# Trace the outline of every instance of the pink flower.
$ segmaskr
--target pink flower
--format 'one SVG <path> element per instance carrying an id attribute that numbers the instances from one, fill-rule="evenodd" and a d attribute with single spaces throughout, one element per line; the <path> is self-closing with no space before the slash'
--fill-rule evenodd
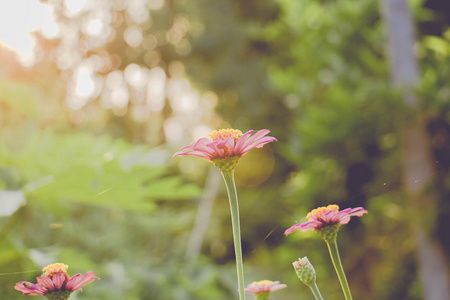
<path id="1" fill-rule="evenodd" d="M 306 217 L 310 219 L 308 222 L 296 224 L 285 231 L 285 235 L 289 234 L 296 230 L 306 231 L 310 229 L 315 231 L 323 228 L 324 227 L 333 225 L 337 224 L 341 225 L 346 224 L 350 221 L 351 217 L 355 216 L 359 217 L 368 212 L 364 208 L 360 207 L 354 208 L 349 208 L 339 211 L 339 207 L 336 205 L 329 205 L 326 207 L 322 207 L 312 210 Z"/>
<path id="2" fill-rule="evenodd" d="M 201 138 L 193 145 L 184 147 L 174 154 L 173 157 L 178 156 L 191 155 L 201 157 L 209 160 L 213 162 L 217 160 L 235 157 L 241 157 L 254 148 L 259 148 L 268 143 L 277 140 L 274 137 L 266 136 L 270 131 L 266 129 L 259 130 L 252 137 L 251 134 L 255 131 L 251 130 L 242 135 L 241 131 L 233 129 L 221 129 L 223 130 L 214 131 L 207 136 L 210 138 Z"/>
<path id="3" fill-rule="evenodd" d="M 41 277 L 37 277 L 37 285 L 26 281 L 17 282 L 15 286 L 16 290 L 23 292 L 24 295 L 43 295 L 45 296 L 54 293 L 59 293 L 64 292 L 67 298 L 71 292 L 78 290 L 82 290 L 82 286 L 100 278 L 95 276 L 94 272 L 88 271 L 85 275 L 77 274 L 70 278 L 66 271 L 68 266 L 60 263 L 56 263 L 48 266 L 43 269 L 44 272 Z"/>
<path id="4" fill-rule="evenodd" d="M 279 281 L 274 281 L 274 282 L 267 280 L 263 280 L 258 282 L 254 282 L 250 284 L 245 288 L 245 292 L 248 293 L 256 294 L 261 293 L 268 293 L 281 289 L 285 288 L 288 286 L 286 284 L 282 284 L 281 285 Z"/>

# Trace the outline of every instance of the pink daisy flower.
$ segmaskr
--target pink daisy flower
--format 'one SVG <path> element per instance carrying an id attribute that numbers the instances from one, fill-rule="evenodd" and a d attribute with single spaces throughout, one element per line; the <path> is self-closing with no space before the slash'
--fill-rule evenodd
<path id="1" fill-rule="evenodd" d="M 285 231 L 285 235 L 289 234 L 296 230 L 306 231 L 310 229 L 315 231 L 323 228 L 324 227 L 333 225 L 337 224 L 341 225 L 346 224 L 350 221 L 351 217 L 355 216 L 359 217 L 368 212 L 364 208 L 360 207 L 354 208 L 349 208 L 339 211 L 339 205 L 329 205 L 326 207 L 322 207 L 312 210 L 306 217 L 310 220 L 307 222 L 301 223 L 294 225 Z"/>
<path id="2" fill-rule="evenodd" d="M 279 281 L 275 281 L 263 280 L 262 281 L 254 282 L 250 284 L 245 288 L 245 292 L 248 293 L 256 294 L 261 293 L 268 293 L 281 289 L 285 288 L 288 286 L 286 284 L 282 284 L 281 285 Z"/>
<path id="3" fill-rule="evenodd" d="M 82 286 L 100 278 L 95 276 L 94 272 L 88 271 L 85 275 L 77 274 L 71 277 L 67 274 L 66 270 L 68 266 L 61 263 L 56 263 L 48 266 L 43 269 L 44 273 L 39 277 L 37 277 L 37 285 L 26 281 L 17 282 L 15 286 L 16 290 L 23 292 L 24 295 L 43 295 L 50 299 L 67 299 L 70 294 L 71 293 L 76 290 L 82 290 Z"/>
<path id="4" fill-rule="evenodd" d="M 266 129 L 259 130 L 252 137 L 253 129 L 243 134 L 240 130 L 230 129 L 221 129 L 223 130 L 214 131 L 207 136 L 210 138 L 200 138 L 195 144 L 184 147 L 174 154 L 173 157 L 178 156 L 191 155 L 201 157 L 209 160 L 214 163 L 217 160 L 225 159 L 233 157 L 241 157 L 254 148 L 260 148 L 269 142 L 276 141 L 275 137 L 266 136 L 270 131 Z"/>

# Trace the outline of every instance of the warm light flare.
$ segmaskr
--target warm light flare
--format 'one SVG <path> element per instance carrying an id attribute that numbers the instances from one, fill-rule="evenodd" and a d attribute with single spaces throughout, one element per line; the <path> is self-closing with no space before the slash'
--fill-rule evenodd
<path id="1" fill-rule="evenodd" d="M 35 63 L 35 59 L 34 49 L 36 41 L 31 32 L 40 31 L 46 38 L 53 38 L 57 36 L 59 32 L 59 28 L 54 19 L 52 7 L 41 3 L 37 0 L 17 1 L 10 0 L 8 1 L 0 1 L 0 44 L 12 49 L 18 56 L 20 62 L 25 66 L 31 66 Z"/>

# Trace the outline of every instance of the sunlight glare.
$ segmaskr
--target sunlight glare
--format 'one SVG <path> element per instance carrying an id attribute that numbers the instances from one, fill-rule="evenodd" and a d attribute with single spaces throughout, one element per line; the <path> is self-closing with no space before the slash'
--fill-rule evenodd
<path id="1" fill-rule="evenodd" d="M 151 111 L 160 111 L 163 109 L 165 101 L 166 75 L 163 69 L 158 67 L 154 68 L 150 71 L 147 92 L 147 105 Z"/>
<path id="2" fill-rule="evenodd" d="M 80 67 L 77 72 L 76 87 L 75 91 L 77 96 L 84 97 L 89 97 L 93 94 L 95 86 L 94 87 L 94 82 L 92 78 L 92 72 L 86 67 Z"/>
<path id="3" fill-rule="evenodd" d="M 88 21 L 87 27 L 87 31 L 90 35 L 94 36 L 98 36 L 102 33 L 104 29 L 104 25 L 102 21 L 98 19 L 92 19 Z"/>
<path id="4" fill-rule="evenodd" d="M 168 142 L 171 143 L 177 143 L 181 140 L 183 139 L 184 130 L 182 125 L 178 121 L 176 118 L 169 118 L 171 119 L 167 119 L 164 123 L 164 130 L 165 136 Z"/>
<path id="5" fill-rule="evenodd" d="M 147 69 L 142 68 L 136 64 L 129 64 L 125 69 L 124 73 L 127 83 L 137 90 L 140 90 L 145 89 L 146 85 L 147 85 L 148 79 Z"/>
<path id="6" fill-rule="evenodd" d="M 162 8 L 164 4 L 164 0 L 149 0 L 148 5 L 149 8 L 153 10 L 158 10 Z"/>
<path id="7" fill-rule="evenodd" d="M 123 108 L 127 106 L 129 101 L 129 93 L 127 85 L 123 76 L 122 72 L 118 71 L 114 71 L 109 73 L 106 80 L 104 90 L 102 94 L 102 105 L 106 108 Z"/>
<path id="8" fill-rule="evenodd" d="M 50 6 L 41 3 L 37 0 L 17 1 L 9 0 L 11 1 L 0 1 L 0 43 L 11 49 L 17 54 L 20 61 L 24 66 L 32 66 L 35 62 L 35 55 L 33 50 L 37 40 L 30 34 L 35 31 L 41 31 L 44 36 L 48 38 L 53 38 L 57 36 L 59 32 L 59 28 L 54 19 L 53 14 L 53 10 Z"/>
<path id="9" fill-rule="evenodd" d="M 142 43 L 143 39 L 143 37 L 142 32 L 140 28 L 136 26 L 131 26 L 127 28 L 124 33 L 124 38 L 127 44 L 132 47 L 137 47 Z"/>
<path id="10" fill-rule="evenodd" d="M 77 16 L 81 13 L 85 6 L 87 2 L 87 0 L 64 0 L 64 4 L 66 9 L 65 13 L 68 17 L 72 17 L 72 18 Z"/>
<path id="11" fill-rule="evenodd" d="M 127 10 L 131 18 L 137 23 L 142 23 L 146 21 L 148 19 L 149 15 L 147 8 L 146 10 L 146 5 L 148 0 L 130 0 L 128 1 L 127 2 Z"/>

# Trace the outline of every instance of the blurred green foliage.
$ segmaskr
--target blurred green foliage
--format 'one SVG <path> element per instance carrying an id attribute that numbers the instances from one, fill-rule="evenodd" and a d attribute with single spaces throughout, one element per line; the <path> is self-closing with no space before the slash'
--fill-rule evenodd
<path id="1" fill-rule="evenodd" d="M 416 91 L 424 110 L 419 114 L 402 107 L 400 92 L 389 87 L 389 67 L 386 55 L 386 28 L 376 1 L 295 1 L 279 0 L 262 4 L 257 1 L 168 1 L 160 10 L 149 10 L 150 18 L 141 24 L 143 34 L 164 41 L 175 19 L 181 16 L 190 20 L 191 30 L 184 39 L 190 46 L 161 42 L 149 51 L 147 44 L 132 48 L 123 41 L 123 32 L 135 24 L 124 9 L 110 7 L 115 34 L 106 44 L 82 53 L 119 57 L 117 69 L 124 70 L 129 63 L 162 68 L 168 73 L 171 62 L 182 62 L 188 77 L 197 89 L 214 91 L 218 96 L 217 111 L 223 120 L 210 122 L 244 130 L 268 128 L 279 142 L 248 154 L 238 165 L 236 174 L 240 201 L 246 283 L 267 278 L 288 284 L 288 288 L 274 293 L 273 299 L 312 299 L 309 290 L 299 282 L 291 265 L 298 257 L 307 256 L 316 268 L 319 288 L 326 299 L 341 299 L 340 290 L 324 242 L 312 232 L 293 234 L 286 238 L 283 233 L 286 228 L 305 219 L 306 213 L 315 207 L 335 203 L 343 208 L 364 206 L 370 213 L 352 221 L 341 229 L 338 240 L 344 265 L 355 299 L 421 299 L 414 244 L 405 196 L 401 188 L 402 132 L 412 118 L 419 117 L 426 123 L 433 157 L 436 162 L 436 182 L 430 186 L 430 193 L 438 196 L 441 210 L 429 225 L 445 250 L 450 254 L 450 241 L 447 234 L 450 212 L 449 146 L 450 118 L 450 29 L 440 36 L 418 35 L 417 54 L 420 61 L 422 80 Z M 12 215 L 0 217 L 0 293 L 5 300 L 22 297 L 11 287 L 20 280 L 34 281 L 41 271 L 9 275 L 5 274 L 40 269 L 39 263 L 60 261 L 70 265 L 69 274 L 94 270 L 102 279 L 76 294 L 76 299 L 236 299 L 235 270 L 229 211 L 225 189 L 221 185 L 198 261 L 186 261 L 185 254 L 207 172 L 207 161 L 185 158 L 168 161 L 175 149 L 164 139 L 163 122 L 172 116 L 173 109 L 167 102 L 161 113 L 141 123 L 132 118 L 130 102 L 128 111 L 102 108 L 100 96 L 78 111 L 66 110 L 64 102 L 63 79 L 69 71 L 56 71 L 49 53 L 43 61 L 27 72 L 32 79 L 22 80 L 0 76 L 0 189 L 23 191 L 27 202 Z M 413 7 L 417 22 L 434 15 L 414 2 Z M 48 81 L 39 76 L 43 69 L 53 70 Z M 61 18 L 62 23 L 79 25 L 77 19 Z M 85 121 L 75 122 L 81 114 Z"/>

